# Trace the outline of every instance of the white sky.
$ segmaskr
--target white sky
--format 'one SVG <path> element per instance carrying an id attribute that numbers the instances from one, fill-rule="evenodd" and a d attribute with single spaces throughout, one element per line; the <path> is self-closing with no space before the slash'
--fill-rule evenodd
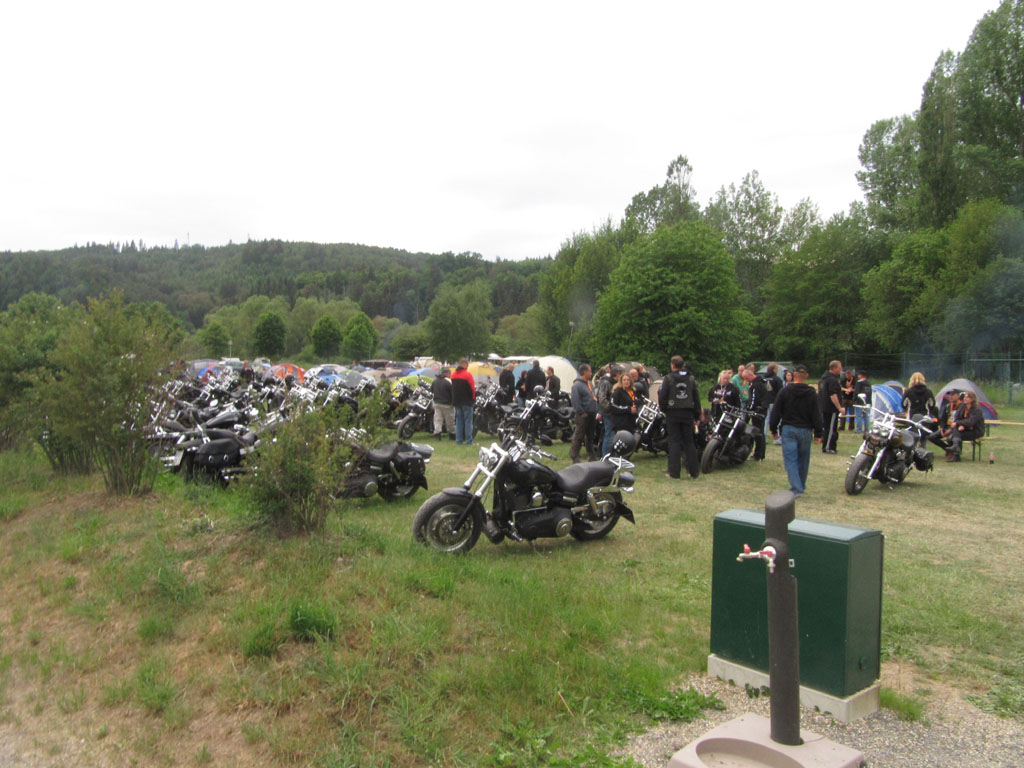
<path id="1" fill-rule="evenodd" d="M 619 218 L 634 194 L 661 183 L 670 160 L 683 153 L 694 167 L 692 182 L 701 204 L 754 169 L 786 208 L 809 196 L 826 217 L 862 197 L 854 176 L 860 139 L 873 121 L 914 111 L 934 62 L 943 49 L 962 51 L 976 23 L 999 0 L 903 0 L 735 2 L 432 2 L 146 2 L 11 0 L 0 9 L 0 250 L 50 249 L 97 241 L 217 245 L 254 239 L 360 243 L 432 252 L 466 251 L 513 259 L 553 254 L 568 236 Z"/>

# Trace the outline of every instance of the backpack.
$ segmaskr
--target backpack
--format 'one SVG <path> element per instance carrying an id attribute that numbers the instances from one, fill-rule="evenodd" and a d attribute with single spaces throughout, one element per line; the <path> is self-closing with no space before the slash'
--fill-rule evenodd
<path id="1" fill-rule="evenodd" d="M 694 396 L 695 382 L 692 376 L 684 371 L 680 371 L 671 373 L 673 386 L 670 390 L 667 404 L 668 410 L 692 410 L 695 406 L 695 400 Z"/>

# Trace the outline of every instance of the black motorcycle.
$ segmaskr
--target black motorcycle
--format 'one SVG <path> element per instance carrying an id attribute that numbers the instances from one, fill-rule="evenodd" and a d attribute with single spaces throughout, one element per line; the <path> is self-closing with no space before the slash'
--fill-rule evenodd
<path id="1" fill-rule="evenodd" d="M 634 523 L 633 513 L 622 501 L 623 492 L 632 492 L 634 465 L 625 458 L 635 448 L 635 439 L 630 433 L 622 431 L 617 434 L 612 453 L 598 461 L 573 464 L 558 472 L 535 459 L 555 457 L 512 435 L 479 451 L 478 464 L 462 488 L 448 488 L 427 500 L 416 513 L 412 528 L 415 539 L 436 549 L 453 553 L 466 552 L 474 546 L 482 531 L 495 545 L 510 537 L 514 542 L 571 535 L 582 542 L 599 539 L 609 534 L 621 516 Z M 484 505 L 484 497 L 493 485 L 493 505 L 489 511 Z"/>
<path id="2" fill-rule="evenodd" d="M 726 467 L 741 464 L 747 460 L 754 447 L 755 439 L 761 435 L 761 430 L 752 424 L 751 411 L 721 403 L 718 417 L 712 421 L 708 435 L 708 439 L 700 460 L 700 472 L 708 475 L 718 466 Z"/>
<path id="3" fill-rule="evenodd" d="M 434 417 L 433 394 L 429 387 L 421 382 L 414 392 L 405 402 L 405 415 L 398 421 L 397 429 L 399 439 L 409 440 L 417 431 L 433 432 Z"/>
<path id="4" fill-rule="evenodd" d="M 504 437 L 510 435 L 529 443 L 538 442 L 549 446 L 557 439 L 567 442 L 571 442 L 573 431 L 571 408 L 559 408 L 552 397 L 539 384 L 535 389 L 533 398 L 527 401 L 524 407 L 514 407 L 507 411 L 498 429 L 499 436 Z"/>
<path id="5" fill-rule="evenodd" d="M 872 423 L 857 454 L 853 457 L 845 477 L 845 492 L 850 495 L 856 495 L 862 492 L 871 479 L 877 479 L 891 489 L 902 483 L 913 468 L 926 473 L 933 469 L 933 452 L 923 447 L 927 437 L 933 433 L 931 419 L 916 420 L 900 418 L 871 407 Z M 859 408 L 870 408 L 860 404 Z"/>
<path id="6" fill-rule="evenodd" d="M 499 427 L 508 414 L 514 410 L 507 402 L 506 392 L 496 384 L 484 384 L 478 389 L 474 404 L 473 424 L 474 438 L 481 431 L 493 436 L 497 435 Z"/>
<path id="7" fill-rule="evenodd" d="M 376 494 L 389 501 L 409 498 L 415 494 L 418 488 L 428 489 L 426 469 L 434 450 L 432 446 L 401 441 L 393 441 L 372 449 L 366 447 L 367 433 L 361 429 L 352 428 L 340 430 L 337 439 L 347 444 L 351 451 L 351 457 L 345 466 L 348 471 L 338 494 L 339 498 L 370 497 Z"/>

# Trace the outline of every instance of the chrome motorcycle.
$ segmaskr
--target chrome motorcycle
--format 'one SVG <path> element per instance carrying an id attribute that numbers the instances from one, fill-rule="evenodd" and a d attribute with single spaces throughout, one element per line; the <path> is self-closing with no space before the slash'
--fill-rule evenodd
<path id="1" fill-rule="evenodd" d="M 845 479 L 845 492 L 850 495 L 856 495 L 862 492 L 870 480 L 875 479 L 893 489 L 906 479 L 912 469 L 927 472 L 933 470 L 934 460 L 933 453 L 924 446 L 925 441 L 935 430 L 930 428 L 934 422 L 927 418 L 919 420 L 900 418 L 893 414 L 865 405 L 859 405 L 858 408 L 871 409 L 872 422 L 856 455 L 852 457 Z"/>

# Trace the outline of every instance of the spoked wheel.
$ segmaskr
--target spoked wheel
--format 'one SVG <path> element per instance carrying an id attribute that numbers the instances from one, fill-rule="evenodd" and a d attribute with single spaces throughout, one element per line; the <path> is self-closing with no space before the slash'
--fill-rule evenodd
<path id="1" fill-rule="evenodd" d="M 723 442 L 719 437 L 714 437 L 709 440 L 701 457 L 700 470 L 702 474 L 710 474 L 713 470 L 717 459 L 723 448 Z"/>
<path id="2" fill-rule="evenodd" d="M 575 520 L 570 533 L 573 537 L 580 541 L 590 541 L 599 539 L 605 537 L 617 524 L 619 517 L 617 513 L 603 520 L 591 521 L 585 521 Z"/>
<path id="3" fill-rule="evenodd" d="M 397 432 L 399 437 L 402 439 L 407 440 L 413 437 L 416 431 L 417 421 L 416 417 L 412 416 L 407 416 L 400 421 Z"/>
<path id="4" fill-rule="evenodd" d="M 429 545 L 435 549 L 451 553 L 459 553 L 468 551 L 474 546 L 481 532 L 482 526 L 482 517 L 477 503 L 470 511 L 461 524 L 457 525 L 458 518 L 462 517 L 468 500 L 463 497 L 440 493 L 430 498 L 420 508 L 413 520 L 413 533 L 416 540 Z"/>
<path id="5" fill-rule="evenodd" d="M 867 454 L 860 454 L 854 460 L 847 472 L 845 480 L 845 490 L 848 495 L 857 495 L 862 492 L 870 480 L 868 473 L 875 458 Z"/>
<path id="6" fill-rule="evenodd" d="M 404 484 L 390 485 L 385 486 L 381 485 L 378 489 L 379 495 L 388 501 L 402 500 L 410 498 L 414 495 L 420 486 L 412 484 Z"/>

